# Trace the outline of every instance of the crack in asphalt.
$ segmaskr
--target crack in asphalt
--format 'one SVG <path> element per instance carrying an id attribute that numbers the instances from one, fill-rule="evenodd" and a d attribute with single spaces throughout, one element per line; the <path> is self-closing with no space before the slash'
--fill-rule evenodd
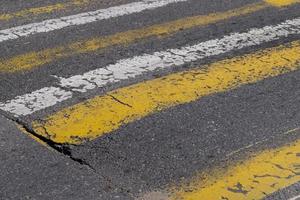
<path id="1" fill-rule="evenodd" d="M 96 171 L 88 162 L 83 159 L 77 158 L 72 155 L 71 149 L 69 145 L 68 144 L 64 144 L 56 143 L 49 139 L 40 135 L 33 130 L 33 129 L 28 126 L 22 121 L 18 119 L 0 112 L 0 115 L 11 121 L 12 121 L 20 126 L 27 132 L 33 136 L 37 138 L 46 144 L 57 152 L 58 152 L 69 158 L 77 163 L 78 163 L 87 167 L 96 173 Z"/>
<path id="2" fill-rule="evenodd" d="M 2 116 L 6 119 L 10 121 L 15 123 L 25 130 L 27 133 L 36 138 L 40 140 L 44 143 L 50 148 L 54 150 L 54 151 L 64 155 L 64 156 L 81 165 L 86 167 L 90 170 L 100 179 L 104 180 L 107 184 L 107 188 L 116 188 L 118 187 L 121 191 L 125 192 L 130 195 L 133 196 L 133 194 L 132 194 L 124 188 L 119 186 L 119 187 L 114 183 L 112 181 L 109 177 L 97 172 L 95 168 L 91 165 L 84 159 L 78 158 L 73 155 L 71 150 L 71 146 L 79 146 L 77 145 L 72 145 L 53 142 L 53 141 L 47 138 L 42 136 L 37 133 L 23 121 L 12 116 L 6 113 L 0 111 L 0 116 Z"/>

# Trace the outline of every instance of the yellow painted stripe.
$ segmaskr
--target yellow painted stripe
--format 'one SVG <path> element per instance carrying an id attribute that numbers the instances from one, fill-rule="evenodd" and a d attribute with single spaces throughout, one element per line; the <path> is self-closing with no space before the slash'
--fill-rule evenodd
<path id="1" fill-rule="evenodd" d="M 12 13 L 0 14 L 0 21 L 5 21 L 10 20 L 14 18 L 27 17 L 35 16 L 43 14 L 48 14 L 56 11 L 60 11 L 65 10 L 72 7 L 77 6 L 83 5 L 87 4 L 90 0 L 72 0 L 66 3 L 59 3 L 51 5 L 33 8 L 26 9 L 22 10 Z"/>
<path id="2" fill-rule="evenodd" d="M 8 59 L 0 59 L 0 72 L 4 72 L 9 73 L 24 70 L 28 70 L 54 61 L 60 59 L 84 53 L 92 52 L 116 45 L 127 45 L 134 42 L 151 37 L 165 37 L 185 29 L 189 29 L 198 26 L 202 26 L 235 17 L 255 12 L 270 6 L 262 1 L 261 3 L 257 3 L 224 12 L 215 13 L 204 16 L 202 15 L 190 17 L 148 27 L 119 33 L 109 36 L 96 38 L 85 41 L 81 41 L 70 44 L 66 46 L 62 46 L 37 52 L 31 52 Z"/>
<path id="3" fill-rule="evenodd" d="M 252 155 L 250 159 L 244 161 L 240 161 L 234 165 L 230 166 L 225 170 L 221 168 L 213 170 L 211 173 L 194 178 L 188 185 L 183 186 L 179 189 L 175 189 L 167 199 L 172 200 L 259 200 L 279 190 L 287 187 L 295 183 L 300 181 L 300 140 L 299 140 L 291 144 L 275 149 L 266 150 L 255 155 Z"/>
<path id="4" fill-rule="evenodd" d="M 278 7 L 282 6 L 286 6 L 292 4 L 299 3 L 300 1 L 300 0 L 265 0 L 266 2 L 275 6 L 280 6 Z"/>
<path id="5" fill-rule="evenodd" d="M 117 129 L 124 124 L 132 122 L 155 112 L 174 106 L 194 101 L 204 96 L 223 91 L 235 88 L 244 84 L 253 83 L 268 77 L 272 77 L 298 69 L 300 60 L 300 40 L 286 45 L 261 51 L 240 57 L 218 62 L 205 67 L 207 69 L 197 69 L 173 74 L 160 78 L 140 83 L 127 87 L 115 90 L 110 92 L 106 95 L 97 97 L 62 110 L 44 120 L 43 123 L 35 122 L 32 125 L 36 132 L 58 143 L 72 143 L 76 144 L 81 143 L 85 140 L 90 140 Z"/>

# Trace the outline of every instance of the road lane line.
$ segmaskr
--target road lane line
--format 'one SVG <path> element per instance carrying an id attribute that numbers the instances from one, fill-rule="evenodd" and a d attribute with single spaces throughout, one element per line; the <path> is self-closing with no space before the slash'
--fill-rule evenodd
<path id="1" fill-rule="evenodd" d="M 102 9 L 94 11 L 82 13 L 74 15 L 59 18 L 55 19 L 51 19 L 40 22 L 19 26 L 3 30 L 0 30 L 0 42 L 16 39 L 27 36 L 39 33 L 44 33 L 65 28 L 71 26 L 81 25 L 102 20 L 123 16 L 148 10 L 163 7 L 173 3 L 184 2 L 188 0 L 142 0 L 144 1 L 135 2 L 118 6 L 111 7 L 106 9 Z"/>
<path id="2" fill-rule="evenodd" d="M 273 41 L 282 38 L 295 34 L 300 34 L 300 17 L 292 20 L 288 20 L 282 23 L 277 25 L 251 29 L 247 32 L 243 33 L 233 33 L 222 38 L 199 43 L 195 45 L 183 47 L 179 49 L 171 49 L 164 51 L 151 54 L 145 54 L 143 55 L 121 60 L 108 66 L 87 72 L 81 75 L 77 75 L 66 78 L 58 78 L 58 86 L 46 87 L 28 94 L 18 96 L 13 99 L 0 104 L 0 109 L 11 113 L 16 116 L 24 116 L 29 115 L 37 111 L 53 106 L 52 102 L 47 101 L 47 96 L 50 95 L 50 97 L 56 104 L 71 98 L 73 92 L 86 92 L 97 87 L 102 87 L 108 84 L 116 83 L 124 80 L 129 79 L 158 70 L 161 70 L 186 64 L 212 56 L 223 54 L 227 52 L 261 44 L 267 42 Z M 47 91 L 52 91 L 54 87 L 62 93 L 67 92 L 69 95 L 53 95 Z"/>
<path id="3" fill-rule="evenodd" d="M 195 69 L 168 75 L 161 78 L 147 81 L 119 89 L 109 92 L 105 95 L 96 97 L 78 104 L 64 109 L 44 119 L 42 123 L 36 121 L 32 123 L 33 129 L 38 133 L 58 143 L 66 143 L 77 144 L 85 141 L 94 139 L 117 129 L 123 125 L 137 120 L 156 112 L 178 105 L 191 102 L 208 95 L 236 88 L 245 84 L 254 83 L 261 80 L 296 70 L 300 68 L 300 41 L 296 41 L 288 44 L 260 51 L 243 56 L 226 60 L 220 61 L 204 67 L 204 69 Z"/>
<path id="4" fill-rule="evenodd" d="M 39 7 L 30 8 L 18 11 L 11 13 L 0 14 L 0 21 L 6 21 L 10 20 L 14 18 L 27 17 L 35 16 L 43 14 L 48 14 L 53 12 L 65 10 L 72 7 L 77 6 L 79 6 L 87 4 L 91 0 L 71 0 L 71 1 L 64 3 L 58 3 L 56 4 Z"/>
<path id="5" fill-rule="evenodd" d="M 189 184 L 181 186 L 181 188 L 171 189 L 169 200 L 196 200 L 201 199 L 218 200 L 222 199 L 227 200 L 259 200 L 277 191 L 300 181 L 300 159 L 299 155 L 300 143 L 300 139 L 295 142 L 285 146 L 273 149 L 265 150 L 256 154 L 252 155 L 249 159 L 240 161 L 225 170 L 221 168 L 214 169 L 213 172 L 202 175 L 191 180 Z"/>
<path id="6" fill-rule="evenodd" d="M 223 12 L 215 13 L 207 15 L 200 15 L 181 19 L 161 24 L 151 26 L 144 28 L 118 33 L 110 36 L 94 38 L 89 40 L 72 43 L 66 46 L 60 46 L 55 48 L 43 50 L 39 52 L 31 52 L 5 60 L 0 60 L 0 72 L 10 73 L 23 70 L 28 70 L 57 60 L 63 58 L 76 55 L 78 54 L 92 52 L 115 45 L 127 45 L 136 41 L 152 37 L 166 37 L 179 31 L 192 28 L 198 26 L 202 26 L 235 17 L 252 13 L 261 10 L 270 6 L 270 5 L 263 2 L 247 5 L 243 7 Z"/>

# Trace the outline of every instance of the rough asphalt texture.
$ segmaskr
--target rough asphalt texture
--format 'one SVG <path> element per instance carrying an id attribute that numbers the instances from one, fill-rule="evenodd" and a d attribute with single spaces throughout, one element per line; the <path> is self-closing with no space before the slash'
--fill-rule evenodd
<path id="1" fill-rule="evenodd" d="M 183 178 L 190 178 L 197 172 L 216 166 L 225 165 L 237 159 L 242 158 L 250 152 L 278 146 L 300 138 L 300 134 L 282 135 L 286 131 L 299 127 L 300 123 L 300 71 L 265 80 L 227 92 L 209 96 L 192 103 L 175 107 L 129 124 L 110 134 L 83 145 L 70 147 L 70 155 L 65 155 L 54 150 L 49 150 L 18 130 L 13 122 L 0 115 L 0 199 L 87 199 L 91 200 L 106 199 L 132 199 L 144 192 L 163 189 L 171 183 L 177 183 Z M 86 54 L 64 59 L 27 72 L 12 74 L 0 74 L 0 102 L 54 83 L 55 79 L 48 74 L 67 77 L 85 72 L 114 62 L 120 59 L 170 48 L 176 48 L 223 36 L 232 32 L 245 31 L 252 27 L 260 27 L 277 23 L 300 16 L 300 4 L 292 8 L 280 10 L 269 8 L 244 17 L 239 17 L 207 26 L 182 31 L 166 39 L 155 38 L 135 43 L 126 47 L 115 47 L 99 53 Z M 75 41 L 114 33 L 142 27 L 190 16 L 228 10 L 257 0 L 192 0 L 187 3 L 181 3 L 154 10 L 132 15 L 65 29 L 48 33 L 1 43 L 0 54 L 2 59 L 30 51 L 35 51 L 69 43 Z M 290 37 L 286 39 L 222 55 L 164 72 L 151 74 L 101 89 L 95 90 L 54 107 L 22 119 L 25 122 L 41 118 L 64 107 L 113 89 L 174 72 L 242 54 L 300 39 L 296 37 Z M 59 2 L 55 0 L 36 1 L 7 1 L 5 6 L 0 6 L 0 12 L 10 11 Z M 99 8 L 131 2 L 132 1 L 108 1 L 104 0 L 93 4 L 85 8 L 45 15 L 44 18 L 53 18 Z M 299 194 L 299 183 L 274 194 L 266 199 L 287 199 Z M 26 23 L 28 19 L 0 23 L 0 29 Z M 255 144 L 252 149 L 242 149 L 251 144 Z M 239 149 L 239 154 L 227 156 Z"/>
<path id="2" fill-rule="evenodd" d="M 15 123 L 0 116 L 0 158 L 1 162 L 0 167 L 0 199 L 74 199 L 96 199 L 99 195 L 99 189 L 105 184 L 104 181 L 91 170 L 85 166 L 81 165 L 58 153 L 53 150 L 50 150 L 35 141 L 30 137 L 21 132 L 17 128 Z"/>

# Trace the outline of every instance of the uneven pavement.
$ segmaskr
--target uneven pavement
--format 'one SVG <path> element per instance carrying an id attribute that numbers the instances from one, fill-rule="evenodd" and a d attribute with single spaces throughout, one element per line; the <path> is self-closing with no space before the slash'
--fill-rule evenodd
<path id="1" fill-rule="evenodd" d="M 295 200 L 300 197 L 300 103 L 300 2 L 296 0 L 131 0 L 100 1 L 90 0 L 8 1 L 2 0 L 0 8 L 0 155 L 1 166 L 0 199 L 78 199 L 197 200 L 272 199 Z"/>
<path id="2" fill-rule="evenodd" d="M 92 170 L 73 161 L 36 142 L 30 137 L 21 132 L 16 126 L 16 124 L 0 116 L 0 145 L 1 151 L 0 155 L 1 163 L 1 173 L 0 177 L 1 181 L 1 186 L 0 193 L 1 199 L 86 199 L 96 199 L 100 197 L 99 190 L 104 183 Z"/>

